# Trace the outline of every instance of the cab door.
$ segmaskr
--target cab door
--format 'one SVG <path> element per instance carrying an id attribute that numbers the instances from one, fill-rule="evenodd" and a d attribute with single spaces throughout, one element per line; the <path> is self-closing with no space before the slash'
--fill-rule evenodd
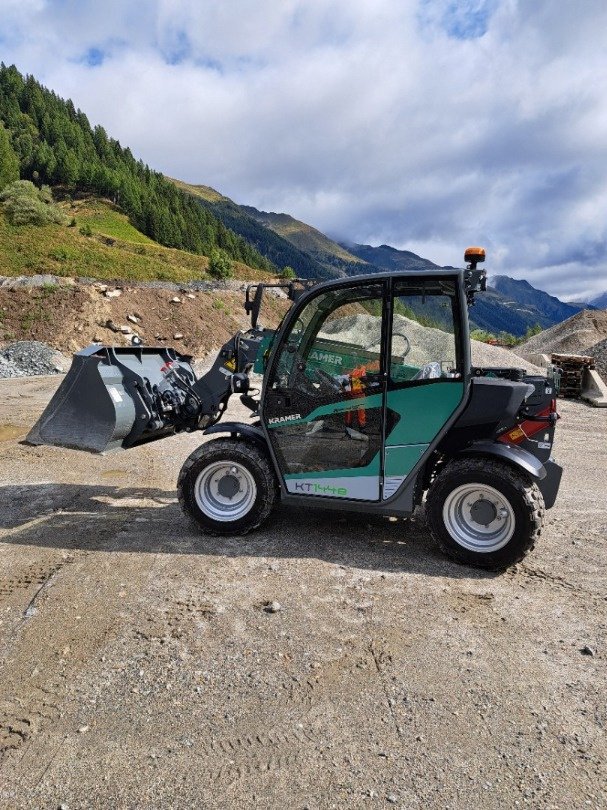
<path id="1" fill-rule="evenodd" d="M 292 316 L 288 330 L 282 337 L 267 378 L 261 415 L 288 492 L 306 496 L 376 501 L 380 500 L 383 460 L 384 407 L 386 392 L 386 365 L 383 348 L 387 342 L 386 287 L 384 282 L 374 283 L 365 282 L 321 291 Z"/>
<path id="2" fill-rule="evenodd" d="M 394 278 L 392 285 L 392 299 L 388 349 L 386 409 L 391 426 L 387 431 L 384 452 L 384 472 L 382 499 L 386 500 L 395 494 L 430 448 L 461 403 L 465 393 L 468 358 L 465 346 L 469 339 L 465 325 L 467 321 L 460 282 L 457 276 L 437 275 L 429 278 L 419 277 Z"/>

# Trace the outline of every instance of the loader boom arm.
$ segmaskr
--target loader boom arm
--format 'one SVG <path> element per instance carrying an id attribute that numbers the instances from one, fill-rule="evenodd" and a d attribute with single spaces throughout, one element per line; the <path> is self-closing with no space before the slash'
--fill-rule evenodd
<path id="1" fill-rule="evenodd" d="M 191 365 L 191 357 L 166 348 L 137 346 L 129 347 L 109 347 L 93 344 L 75 355 L 70 370 L 40 418 L 27 436 L 27 441 L 34 445 L 47 444 L 94 452 L 131 448 L 179 432 L 203 429 L 220 420 L 232 393 L 246 394 L 249 387 L 249 373 L 262 340 L 272 332 L 258 328 L 252 328 L 245 332 L 238 332 L 222 347 L 210 369 L 198 379 Z"/>

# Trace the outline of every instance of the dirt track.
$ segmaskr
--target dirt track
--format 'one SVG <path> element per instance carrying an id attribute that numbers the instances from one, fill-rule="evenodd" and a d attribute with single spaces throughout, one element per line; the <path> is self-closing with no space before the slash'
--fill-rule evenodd
<path id="1" fill-rule="evenodd" d="M 410 808 L 606 807 L 607 513 L 607 411 L 564 401 L 556 451 L 566 468 L 561 494 L 538 547 L 520 567 L 501 576 L 486 575 L 445 561 L 433 548 L 420 515 L 413 523 L 373 524 L 332 513 L 280 510 L 263 531 L 243 539 L 201 541 L 183 520 L 173 494 L 177 471 L 198 438 L 180 437 L 123 454 L 94 457 L 51 448 L 29 448 L 17 444 L 58 383 L 56 378 L 0 381 L 0 750 L 0 807 L 182 807 L 339 808 L 396 806 Z M 261 606 L 272 599 L 282 603 L 281 612 L 266 614 Z"/>

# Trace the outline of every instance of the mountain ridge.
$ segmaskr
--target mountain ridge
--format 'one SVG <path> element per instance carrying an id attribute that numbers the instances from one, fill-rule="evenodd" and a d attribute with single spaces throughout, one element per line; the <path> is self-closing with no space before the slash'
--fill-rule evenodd
<path id="1" fill-rule="evenodd" d="M 121 208 L 136 229 L 164 247 L 209 257 L 222 249 L 233 261 L 242 263 L 264 274 L 289 267 L 304 278 L 336 278 L 388 270 L 422 272 L 433 271 L 440 266 L 410 251 L 397 249 L 385 244 L 377 247 L 337 242 L 315 228 L 285 213 L 266 212 L 238 204 L 209 186 L 189 184 L 166 177 L 135 159 L 129 148 L 109 136 L 101 126 L 91 127 L 85 114 L 29 76 L 22 76 L 14 66 L 0 65 L 0 130 L 6 162 L 18 166 L 18 176 L 38 184 L 50 183 L 65 196 L 92 193 Z M 532 326 L 549 327 L 579 310 L 523 282 L 497 275 L 492 287 L 481 297 L 472 313 L 472 324 L 492 332 L 506 331 L 521 336 Z M 45 260 L 69 266 L 74 255 L 86 255 L 86 245 L 76 239 L 69 250 L 54 245 Z M 155 264 L 137 259 L 142 274 L 162 273 Z"/>
<path id="2" fill-rule="evenodd" d="M 305 269 L 309 272 L 315 270 L 323 277 L 329 275 L 353 275 L 383 271 L 392 272 L 427 272 L 439 269 L 454 269 L 450 266 L 441 266 L 410 251 L 398 249 L 385 244 L 379 246 L 332 240 L 317 229 L 285 213 L 265 212 L 250 206 L 240 205 L 207 186 L 198 186 L 196 193 L 224 224 L 244 236 L 252 222 L 264 229 L 264 234 L 272 233 L 281 240 L 281 245 L 289 243 L 292 249 L 311 258 L 314 263 Z M 521 338 L 532 327 L 548 328 L 580 311 L 582 305 L 567 304 L 524 281 L 518 281 L 502 274 L 490 278 L 490 285 L 484 294 L 476 297 L 476 304 L 470 314 L 472 326 L 496 334 L 507 332 Z M 276 263 L 276 254 L 264 253 L 263 245 L 258 241 L 254 244 L 258 250 Z"/>

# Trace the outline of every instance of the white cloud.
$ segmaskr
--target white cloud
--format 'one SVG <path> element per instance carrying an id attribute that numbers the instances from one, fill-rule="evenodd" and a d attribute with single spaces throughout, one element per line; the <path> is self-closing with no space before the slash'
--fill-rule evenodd
<path id="1" fill-rule="evenodd" d="M 601 39 L 607 23 L 607 6 L 600 0 L 555 6 L 550 0 L 434 0 L 378 0 L 372 4 L 364 0 L 153 0 L 107 3 L 0 0 L 0 30 L 5 62 L 13 62 L 85 110 L 88 115 L 155 168 L 184 179 L 213 185 L 238 201 L 293 214 L 322 229 L 356 241 L 385 242 L 418 252 L 440 263 L 458 264 L 467 243 L 486 243 L 491 270 L 525 278 L 556 294 L 577 296 L 607 289 L 607 234 L 604 214 L 607 191 L 607 163 L 603 149 L 607 138 L 607 57 Z M 103 55 L 102 64 L 91 68 L 82 60 L 93 47 Z"/>

